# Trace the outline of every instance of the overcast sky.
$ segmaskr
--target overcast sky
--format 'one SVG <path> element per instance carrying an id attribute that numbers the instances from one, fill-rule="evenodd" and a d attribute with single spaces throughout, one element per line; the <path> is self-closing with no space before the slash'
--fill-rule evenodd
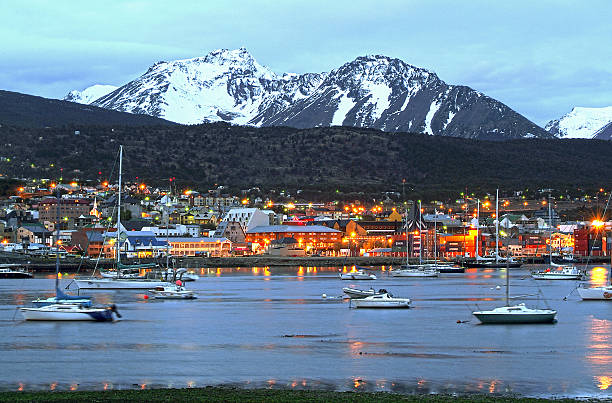
<path id="1" fill-rule="evenodd" d="M 98 84 L 122 85 L 143 73 L 156 61 L 202 56 L 214 49 L 246 47 L 259 62 L 277 72 L 326 72 L 363 54 L 385 54 L 434 71 L 446 83 L 467 85 L 503 102 L 528 118 L 541 125 L 570 111 L 573 106 L 599 107 L 612 105 L 612 0 L 514 0 L 510 1 L 444 0 L 349 0 L 269 1 L 263 0 L 227 1 L 198 0 L 86 1 L 22 1 L 0 0 L 0 89 L 61 99 L 68 91 Z"/>

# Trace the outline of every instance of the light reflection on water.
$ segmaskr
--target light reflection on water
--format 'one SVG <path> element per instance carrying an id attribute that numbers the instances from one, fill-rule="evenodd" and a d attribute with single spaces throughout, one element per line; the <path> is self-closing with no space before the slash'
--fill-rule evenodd
<path id="1" fill-rule="evenodd" d="M 597 267 L 592 268 L 590 272 L 589 280 L 590 286 L 595 287 L 599 287 L 607 285 L 609 279 L 608 275 L 608 271 L 605 267 L 599 266 L 595 266 Z"/>
<path id="2" fill-rule="evenodd" d="M 339 281 L 337 267 L 265 267 L 197 269 L 204 277 L 187 285 L 200 295 L 196 301 L 144 301 L 145 292 L 91 291 L 96 303 L 117 303 L 125 319 L 115 324 L 35 323 L 11 322 L 17 300 L 24 304 L 54 288 L 52 280 L 41 278 L 20 282 L 0 281 L 0 389 L 96 389 L 206 386 L 212 384 L 246 387 L 316 388 L 340 390 L 393 391 L 403 393 L 515 393 L 539 396 L 563 395 L 610 396 L 612 375 L 610 304 L 563 301 L 575 282 L 534 282 L 529 276 L 530 267 L 511 271 L 512 294 L 533 294 L 539 286 L 551 306 L 559 311 L 559 322 L 553 326 L 479 326 L 470 313 L 475 301 L 485 308 L 498 306 L 505 294 L 505 271 L 469 269 L 465 274 L 442 275 L 439 279 L 400 279 L 382 275 L 374 282 Z M 340 297 L 342 286 L 383 288 L 414 300 L 414 309 L 399 311 L 349 310 L 346 300 L 321 298 L 321 294 Z M 539 305 L 538 297 L 526 297 L 529 306 Z M 34 373 L 32 369 L 44 364 L 45 374 Z M 566 368 L 573 368 L 570 379 Z M 382 266 L 373 270 L 382 274 Z"/>

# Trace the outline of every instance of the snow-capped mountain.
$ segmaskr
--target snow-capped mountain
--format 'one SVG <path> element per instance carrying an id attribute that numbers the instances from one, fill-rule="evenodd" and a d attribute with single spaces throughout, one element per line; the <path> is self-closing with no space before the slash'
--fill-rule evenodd
<path id="1" fill-rule="evenodd" d="M 79 103 L 85 104 L 89 104 L 101 97 L 117 89 L 118 87 L 110 85 L 94 85 L 89 87 L 82 91 L 74 90 L 69 92 L 64 98 L 64 100 Z"/>
<path id="2" fill-rule="evenodd" d="M 562 138 L 582 138 L 590 139 L 595 137 L 597 133 L 612 121 L 612 106 L 599 108 L 575 107 L 568 113 L 556 120 L 552 120 L 546 124 L 545 129 L 556 136 Z"/>
<path id="3" fill-rule="evenodd" d="M 529 137 L 552 137 L 551 135 L 505 105 L 469 87 L 448 85 L 438 78 L 435 73 L 408 64 L 400 60 L 378 55 L 360 57 L 328 73 L 285 74 L 278 75 L 256 62 L 245 48 L 234 50 L 216 50 L 203 57 L 169 62 L 159 62 L 150 67 L 142 76 L 91 102 L 94 105 L 126 112 L 147 114 L 185 124 L 219 121 L 258 126 L 286 125 L 301 128 L 335 125 L 378 128 L 387 131 L 407 131 L 450 136 L 499 139 Z"/>

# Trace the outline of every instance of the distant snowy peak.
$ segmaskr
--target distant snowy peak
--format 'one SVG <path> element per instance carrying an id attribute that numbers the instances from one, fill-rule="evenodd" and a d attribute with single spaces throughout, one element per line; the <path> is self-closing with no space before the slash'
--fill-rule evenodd
<path id="1" fill-rule="evenodd" d="M 82 91 L 74 90 L 69 92 L 63 99 L 67 101 L 85 104 L 89 104 L 101 97 L 117 89 L 118 87 L 110 85 L 101 85 L 97 84 L 87 88 Z"/>
<path id="2" fill-rule="evenodd" d="M 594 138 L 597 134 L 601 130 L 612 121 L 612 106 L 607 107 L 596 108 L 574 107 L 570 112 L 558 119 L 550 121 L 545 127 L 545 130 L 560 138 L 575 138 L 590 139 Z"/>
<path id="3" fill-rule="evenodd" d="M 219 49 L 197 58 L 155 63 L 141 76 L 115 90 L 93 100 L 92 105 L 120 111 L 150 115 L 185 124 L 224 121 L 239 125 L 270 126 L 281 125 L 304 128 L 338 125 L 375 128 L 387 131 L 400 131 L 473 138 L 496 139 L 531 137 L 552 137 L 550 134 L 498 101 L 468 87 L 448 85 L 429 70 L 411 65 L 399 59 L 378 55 L 361 56 L 328 73 L 277 74 L 257 62 L 245 48 L 235 50 Z"/>

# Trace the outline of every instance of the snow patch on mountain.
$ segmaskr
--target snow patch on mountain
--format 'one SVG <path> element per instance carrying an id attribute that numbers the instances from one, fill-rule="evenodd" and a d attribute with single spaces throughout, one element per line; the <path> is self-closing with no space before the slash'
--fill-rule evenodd
<path id="1" fill-rule="evenodd" d="M 561 138 L 573 138 L 590 139 L 594 137 L 597 132 L 612 121 L 612 106 L 599 108 L 575 107 L 570 112 L 558 119 L 550 121 L 545 127 L 546 130 Z"/>
<path id="2" fill-rule="evenodd" d="M 103 85 L 97 84 L 87 88 L 82 91 L 74 90 L 69 92 L 63 99 L 67 101 L 85 104 L 89 104 L 101 97 L 106 95 L 111 92 L 117 89 L 118 87 L 111 85 Z"/>

